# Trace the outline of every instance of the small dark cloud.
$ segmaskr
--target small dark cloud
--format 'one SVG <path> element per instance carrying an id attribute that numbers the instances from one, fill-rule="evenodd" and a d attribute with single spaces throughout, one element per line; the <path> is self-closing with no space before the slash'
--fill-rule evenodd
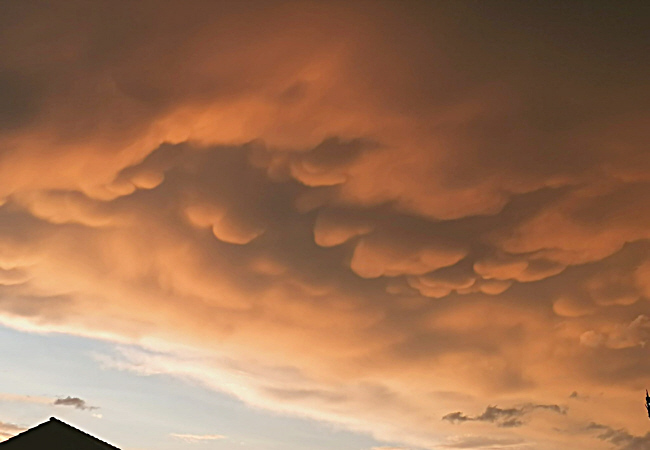
<path id="1" fill-rule="evenodd" d="M 518 427 L 524 424 L 523 417 L 536 410 L 547 410 L 561 414 L 566 414 L 566 408 L 553 404 L 525 404 L 518 407 L 506 408 L 500 408 L 496 406 L 489 405 L 482 414 L 475 416 L 469 416 L 461 412 L 454 412 L 443 416 L 442 420 L 446 420 L 452 423 L 461 423 L 471 421 L 487 422 L 494 423 L 500 427 Z"/>
<path id="2" fill-rule="evenodd" d="M 447 420 L 453 423 L 469 421 L 474 419 L 470 417 L 465 415 L 461 412 L 453 412 L 455 413 L 450 413 L 442 417 L 443 420 Z"/>
<path id="3" fill-rule="evenodd" d="M 73 397 L 67 396 L 68 397 L 58 399 L 54 401 L 53 405 L 58 406 L 70 406 L 82 410 L 95 410 L 99 408 L 97 407 L 88 405 L 85 400 L 77 397 Z"/>
<path id="4" fill-rule="evenodd" d="M 616 446 L 617 449 L 622 450 L 650 450 L 650 431 L 643 436 L 635 436 L 631 434 L 625 429 L 617 429 L 604 425 L 592 422 L 586 429 L 590 431 L 598 431 L 599 434 L 596 437 L 601 440 L 606 441 Z"/>
<path id="5" fill-rule="evenodd" d="M 577 400 L 587 400 L 589 399 L 589 395 L 578 393 L 577 391 L 573 391 L 569 396 L 570 399 Z"/>
<path id="6" fill-rule="evenodd" d="M 498 424 L 501 427 L 507 428 L 514 427 L 518 427 L 522 425 L 523 425 L 523 421 L 516 419 L 513 418 L 502 422 Z"/>

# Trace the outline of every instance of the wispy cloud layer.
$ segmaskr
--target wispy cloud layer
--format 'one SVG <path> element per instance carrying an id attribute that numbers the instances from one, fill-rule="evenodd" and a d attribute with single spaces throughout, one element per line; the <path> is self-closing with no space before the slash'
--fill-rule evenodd
<path id="1" fill-rule="evenodd" d="M 617 429 L 604 425 L 595 423 L 591 423 L 587 428 L 589 430 L 593 430 L 598 432 L 597 438 L 608 442 L 618 448 L 624 450 L 642 450 L 650 448 L 650 432 L 649 432 L 642 436 L 636 436 L 631 434 L 625 429 Z"/>
<path id="2" fill-rule="evenodd" d="M 555 404 L 543 405 L 527 404 L 518 407 L 506 408 L 500 408 L 496 406 L 489 405 L 482 414 L 475 416 L 468 416 L 461 412 L 456 412 L 447 414 L 441 419 L 454 423 L 461 423 L 469 421 L 483 421 L 497 424 L 500 427 L 518 427 L 524 425 L 524 422 L 520 419 L 536 410 L 545 410 L 554 412 L 560 414 L 566 414 L 567 409 Z"/>
<path id="3" fill-rule="evenodd" d="M 0 442 L 10 438 L 26 430 L 26 428 L 10 423 L 0 422 Z"/>
<path id="4" fill-rule="evenodd" d="M 226 439 L 226 436 L 215 434 L 195 435 L 197 434 L 187 434 L 171 433 L 170 436 L 183 441 L 191 443 L 196 442 L 209 441 Z"/>

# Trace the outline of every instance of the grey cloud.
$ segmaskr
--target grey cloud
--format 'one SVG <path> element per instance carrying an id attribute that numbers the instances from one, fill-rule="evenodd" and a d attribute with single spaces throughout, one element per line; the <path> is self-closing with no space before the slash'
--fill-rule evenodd
<path id="1" fill-rule="evenodd" d="M 577 391 L 573 391 L 569 396 L 570 399 L 576 400 L 585 401 L 590 399 L 590 396 L 585 394 L 579 393 Z"/>
<path id="2" fill-rule="evenodd" d="M 500 408 L 497 406 L 488 405 L 482 414 L 475 416 L 469 416 L 461 412 L 456 412 L 445 415 L 441 419 L 454 423 L 459 423 L 475 421 L 494 423 L 498 426 L 506 428 L 514 427 L 518 427 L 524 424 L 523 418 L 536 410 L 546 410 L 561 414 L 566 414 L 566 408 L 553 404 L 525 404 L 521 406 L 509 408 Z"/>
<path id="3" fill-rule="evenodd" d="M 95 410 L 99 408 L 94 406 L 89 406 L 86 401 L 80 398 L 76 397 L 66 396 L 68 397 L 56 399 L 53 403 L 53 405 L 58 406 L 70 406 L 82 410 Z"/>
<path id="4" fill-rule="evenodd" d="M 450 413 L 442 417 L 443 420 L 447 420 L 453 423 L 475 420 L 475 419 L 468 416 L 463 413 L 458 411 L 459 412 Z"/>
<path id="5" fill-rule="evenodd" d="M 612 444 L 619 450 L 650 450 L 650 432 L 649 432 L 642 436 L 636 436 L 631 434 L 625 429 L 616 429 L 602 424 L 592 423 L 586 428 L 589 431 L 595 431 L 598 433 L 596 437 L 601 440 L 606 441 Z"/>

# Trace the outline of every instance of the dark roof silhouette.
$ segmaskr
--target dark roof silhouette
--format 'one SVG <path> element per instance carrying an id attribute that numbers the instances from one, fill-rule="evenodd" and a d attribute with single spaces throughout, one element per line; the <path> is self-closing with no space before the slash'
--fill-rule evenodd
<path id="1" fill-rule="evenodd" d="M 88 434 L 53 417 L 48 421 L 15 436 L 5 441 L 0 443 L 1 450 L 44 450 L 48 449 L 65 450 L 120 450 L 120 449 Z"/>

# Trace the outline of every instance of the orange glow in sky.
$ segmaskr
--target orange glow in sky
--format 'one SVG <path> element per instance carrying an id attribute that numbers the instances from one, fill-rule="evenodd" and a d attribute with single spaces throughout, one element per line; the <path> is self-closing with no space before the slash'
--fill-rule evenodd
<path id="1" fill-rule="evenodd" d="M 40 2 L 28 0 L 3 4 L 0 31 L 0 324 L 25 333 L 53 333 L 100 340 L 121 349 L 118 355 L 96 363 L 145 377 L 163 373 L 225 394 L 264 411 L 326 423 L 376 439 L 375 449 L 650 449 L 649 425 L 642 400 L 650 381 L 650 135 L 648 2 L 313 1 L 88 1 Z M 176 448 L 227 448 L 228 430 L 194 431 L 170 427 Z M 2 404 L 44 394 L 42 385 L 23 392 L 0 392 L 0 439 L 14 434 L 27 420 L 2 411 Z M 79 414 L 98 414 L 98 410 L 77 408 Z"/>

